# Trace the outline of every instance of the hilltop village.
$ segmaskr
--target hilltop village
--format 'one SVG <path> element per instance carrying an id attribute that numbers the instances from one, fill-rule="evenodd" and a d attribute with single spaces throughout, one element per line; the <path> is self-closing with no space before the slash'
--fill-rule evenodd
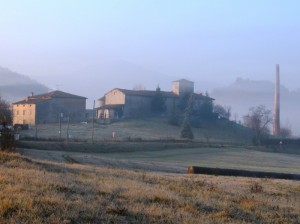
<path id="1" fill-rule="evenodd" d="M 188 96 L 193 96 L 193 108 L 199 108 L 205 102 L 213 103 L 213 99 L 205 95 L 194 93 L 194 82 L 184 79 L 172 82 L 172 91 L 161 91 L 159 87 L 155 90 L 132 90 L 117 88 L 113 89 L 98 99 L 98 103 L 97 107 L 93 109 L 92 114 L 98 120 L 116 120 L 124 118 L 131 118 L 158 115 L 164 115 L 169 116 L 181 107 L 186 104 L 188 100 Z M 20 124 L 33 125 L 41 123 L 58 123 L 59 120 L 64 121 L 71 120 L 71 122 L 85 122 L 89 117 L 86 107 L 86 97 L 63 92 L 59 90 L 37 95 L 33 94 L 22 100 L 12 104 L 13 116 L 13 124 L 16 125 Z"/>

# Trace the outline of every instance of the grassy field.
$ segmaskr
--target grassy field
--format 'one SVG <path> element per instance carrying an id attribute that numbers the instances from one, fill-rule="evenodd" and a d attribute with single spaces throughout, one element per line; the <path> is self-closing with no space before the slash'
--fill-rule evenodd
<path id="1" fill-rule="evenodd" d="M 123 120 L 110 124 L 95 124 L 94 133 L 94 141 L 112 140 L 112 132 L 115 132 L 115 140 L 150 140 L 167 139 L 171 140 L 180 138 L 181 127 L 168 125 L 166 118 L 153 118 L 149 119 L 135 119 L 133 120 L 129 119 Z M 251 143 L 251 135 L 248 130 L 231 122 L 218 121 L 213 124 L 203 124 L 202 127 L 193 129 L 196 141 L 211 142 L 224 142 L 231 143 L 235 142 L 244 143 Z M 67 124 L 63 122 L 61 130 L 61 137 L 66 140 L 67 136 L 67 131 L 71 137 L 70 141 L 78 139 L 82 140 L 91 141 L 92 139 L 92 123 L 84 124 L 70 124 L 69 129 Z M 37 126 L 37 132 L 38 138 L 53 138 L 58 139 L 60 136 L 59 131 L 60 129 L 59 124 L 41 124 Z M 35 128 L 33 125 L 30 130 L 21 131 L 21 137 L 28 136 L 35 137 Z"/>
<path id="2" fill-rule="evenodd" d="M 289 150 L 283 149 L 261 148 L 249 146 L 251 142 L 251 133 L 240 126 L 223 122 L 194 129 L 195 142 L 180 142 L 180 127 L 169 126 L 165 119 L 150 119 L 146 120 L 125 120 L 107 125 L 95 124 L 94 144 L 91 144 L 92 124 L 71 124 L 69 128 L 70 141 L 45 141 L 59 138 L 59 128 L 58 124 L 46 125 L 38 125 L 38 138 L 43 141 L 20 141 L 19 154 L 0 153 L 0 223 L 200 223 L 300 223 L 300 194 L 299 181 L 294 181 L 248 178 L 195 175 L 186 174 L 188 165 L 292 173 L 300 173 L 300 152 L 296 149 Z M 20 132 L 22 138 L 35 136 L 35 127 L 29 130 Z M 62 138 L 66 140 L 67 124 L 62 124 Z M 116 138 L 112 139 L 112 132 L 116 132 Z"/>
<path id="3" fill-rule="evenodd" d="M 138 150 L 138 147 L 143 147 L 143 143 L 135 145 L 137 143 L 120 143 L 125 149 L 115 147 L 112 149 L 102 149 L 99 145 L 99 150 L 95 149 L 91 151 L 42 150 L 28 149 L 18 150 L 23 154 L 34 158 L 54 161 L 59 162 L 63 161 L 66 156 L 82 164 L 92 164 L 98 166 L 106 166 L 119 167 L 129 169 L 135 169 L 181 173 L 185 173 L 188 166 L 200 166 L 224 168 L 229 168 L 260 171 L 267 171 L 289 173 L 296 173 L 300 174 L 300 153 L 296 154 L 281 153 L 275 152 L 265 152 L 257 150 L 255 147 L 248 149 L 241 147 L 235 147 L 231 146 L 225 147 L 214 147 L 170 148 L 151 148 L 151 144 L 146 146 Z M 157 147 L 158 143 L 154 143 L 153 147 Z M 128 147 L 134 147 L 131 151 Z M 125 144 L 129 144 L 126 148 Z"/>
<path id="4" fill-rule="evenodd" d="M 72 157 L 64 156 L 64 160 L 59 163 L 32 159 L 16 154 L 11 154 L 0 152 L 0 223 L 300 223 L 300 194 L 299 181 L 292 181 L 246 178 L 211 176 L 149 172 L 78 164 Z"/>

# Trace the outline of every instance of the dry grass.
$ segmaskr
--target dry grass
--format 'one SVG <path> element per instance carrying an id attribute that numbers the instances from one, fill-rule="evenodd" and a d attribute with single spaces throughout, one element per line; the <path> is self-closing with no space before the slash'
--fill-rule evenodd
<path id="1" fill-rule="evenodd" d="M 225 177 L 179 174 L 162 174 L 139 171 L 131 171 L 122 169 L 104 168 L 73 163 L 65 163 L 43 162 L 29 159 L 16 154 L 0 153 L 0 223 L 226 223 L 300 223 L 300 195 L 299 182 L 293 181 Z"/>

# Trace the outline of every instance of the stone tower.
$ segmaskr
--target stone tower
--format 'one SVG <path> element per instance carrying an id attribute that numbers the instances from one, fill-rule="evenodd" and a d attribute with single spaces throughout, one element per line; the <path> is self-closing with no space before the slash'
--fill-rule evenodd
<path id="1" fill-rule="evenodd" d="M 276 136 L 280 134 L 280 79 L 279 70 L 279 66 L 277 63 L 276 68 L 276 77 L 275 84 L 274 101 L 274 120 L 273 131 L 273 135 L 277 135 Z"/>
<path id="2" fill-rule="evenodd" d="M 182 80 L 173 81 L 172 90 L 173 93 L 179 96 L 182 96 L 183 94 L 190 93 L 194 93 L 194 82 L 186 80 L 187 79 L 180 79 Z"/>

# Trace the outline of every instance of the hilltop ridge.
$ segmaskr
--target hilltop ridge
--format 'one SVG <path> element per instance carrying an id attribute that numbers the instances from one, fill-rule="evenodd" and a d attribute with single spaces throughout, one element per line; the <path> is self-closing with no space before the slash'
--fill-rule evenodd
<path id="1" fill-rule="evenodd" d="M 38 94 L 43 93 L 48 91 L 49 89 L 48 87 L 26 76 L 2 67 L 0 65 L 0 94 L 1 98 L 2 98 L 12 103 L 13 102 L 22 99 L 27 96 L 31 93 Z"/>

